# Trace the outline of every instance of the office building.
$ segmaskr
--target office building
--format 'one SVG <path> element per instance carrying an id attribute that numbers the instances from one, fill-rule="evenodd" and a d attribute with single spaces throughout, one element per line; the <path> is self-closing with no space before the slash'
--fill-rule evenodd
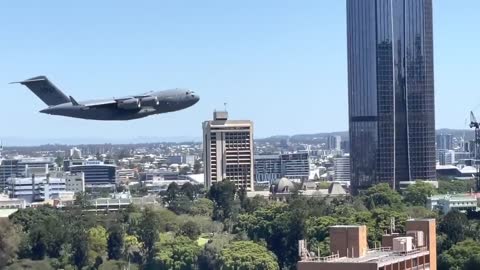
<path id="1" fill-rule="evenodd" d="M 194 167 L 196 159 L 196 156 L 194 155 L 185 155 L 184 158 L 184 163 L 185 163 L 191 167 L 192 168 Z"/>
<path id="2" fill-rule="evenodd" d="M 348 156 L 343 156 L 345 157 L 340 157 L 334 158 L 334 181 L 339 182 L 350 182 L 350 157 Z"/>
<path id="3" fill-rule="evenodd" d="M 115 185 L 116 181 L 116 165 L 110 164 L 104 164 L 103 162 L 94 160 L 96 161 L 86 161 L 81 165 L 74 165 L 69 167 L 69 171 L 73 174 L 83 172 L 84 174 L 84 179 L 86 187 L 92 187 L 111 186 Z"/>
<path id="4" fill-rule="evenodd" d="M 310 165 L 310 161 L 308 153 L 295 153 L 291 154 L 271 155 L 255 155 L 254 161 L 255 177 L 255 182 L 259 183 L 264 182 L 268 182 L 271 184 L 272 182 L 281 178 L 287 178 L 287 179 L 300 181 L 304 180 L 308 180 L 310 173 L 309 169 Z"/>
<path id="5" fill-rule="evenodd" d="M 340 151 L 341 149 L 341 145 L 342 141 L 340 136 L 328 136 L 326 146 L 327 150 L 335 150 Z"/>
<path id="6" fill-rule="evenodd" d="M 301 260 L 297 265 L 297 269 L 302 270 L 373 270 L 422 269 L 437 270 L 436 232 L 435 219 L 411 219 L 406 221 L 405 228 L 406 233 L 402 235 L 393 232 L 382 237 L 382 243 L 381 247 L 369 248 L 367 240 L 367 228 L 363 225 L 350 225 L 332 226 L 329 231 L 330 241 L 330 251 L 332 255 L 325 257 L 319 257 L 308 251 L 307 244 L 304 240 L 299 241 L 299 252 Z"/>
<path id="7" fill-rule="evenodd" d="M 397 189 L 399 181 L 409 181 L 418 179 L 435 180 L 435 132 L 432 15 L 432 0 L 402 1 L 364 0 L 347 0 L 348 77 L 349 121 L 352 191 L 356 193 L 378 183 L 388 183 Z"/>
<path id="8" fill-rule="evenodd" d="M 76 193 L 85 192 L 85 174 L 82 172 L 79 172 L 75 173 L 67 173 L 65 176 L 65 185 L 66 191 L 68 191 Z"/>
<path id="9" fill-rule="evenodd" d="M 8 178 L 6 184 L 6 188 L 7 192 L 11 198 L 23 199 L 27 202 L 42 201 L 51 199 L 59 197 L 61 193 L 66 192 L 65 178 L 56 178 L 45 175 L 47 176 L 36 177 L 38 176 L 24 177 L 14 177 Z"/>
<path id="10" fill-rule="evenodd" d="M 182 155 L 170 155 L 172 156 L 168 156 L 166 160 L 167 164 L 171 165 L 172 164 L 182 164 L 184 160 Z"/>
<path id="11" fill-rule="evenodd" d="M 29 158 L 9 159 L 5 159 L 1 161 L 0 168 L 0 188 L 5 188 L 6 180 L 11 177 L 29 177 L 33 174 L 41 175 L 45 175 L 50 172 L 55 170 L 56 165 L 53 158 L 45 158 Z"/>
<path id="12" fill-rule="evenodd" d="M 436 137 L 436 147 L 437 149 L 441 149 L 452 150 L 453 148 L 453 135 L 451 134 L 437 134 Z"/>
<path id="13" fill-rule="evenodd" d="M 253 180 L 254 180 L 253 133 L 253 123 L 248 120 L 228 120 L 228 112 L 217 112 L 216 110 L 212 121 L 207 121 L 203 123 L 203 139 L 205 172 L 205 185 L 207 189 L 214 183 L 227 179 L 235 183 L 238 188 L 244 188 L 248 191 L 253 191 L 254 187 Z"/>

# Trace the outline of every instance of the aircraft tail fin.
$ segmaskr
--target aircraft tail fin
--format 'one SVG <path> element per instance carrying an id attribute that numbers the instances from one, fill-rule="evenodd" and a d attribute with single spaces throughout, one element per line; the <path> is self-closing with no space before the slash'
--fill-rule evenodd
<path id="1" fill-rule="evenodd" d="M 57 88 L 54 84 L 50 82 L 46 76 L 38 76 L 22 81 L 13 83 L 19 83 L 27 87 L 45 103 L 50 106 L 66 103 L 71 101 L 68 96 L 67 96 Z"/>

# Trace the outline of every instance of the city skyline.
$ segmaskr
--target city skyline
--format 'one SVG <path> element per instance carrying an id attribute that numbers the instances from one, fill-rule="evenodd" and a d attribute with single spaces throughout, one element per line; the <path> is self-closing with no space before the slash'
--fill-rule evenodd
<path id="1" fill-rule="evenodd" d="M 81 11 L 90 7 L 92 2 L 80 4 L 51 3 L 21 7 L 16 4 L 1 7 L 0 21 L 9 32 L 0 33 L 5 40 L 0 47 L 4 54 L 0 76 L 2 100 L 25 100 L 31 108 L 22 111 L 5 101 L 0 108 L 0 112 L 9 126 L 0 136 L 32 138 L 104 137 L 91 134 L 107 134 L 111 139 L 160 136 L 171 137 L 187 134 L 200 137 L 199 124 L 216 108 L 222 108 L 225 101 L 232 117 L 240 119 L 250 119 L 256 123 L 258 138 L 284 134 L 314 133 L 347 129 L 348 122 L 346 110 L 347 96 L 345 14 L 345 3 L 341 1 L 318 3 L 309 0 L 302 5 L 263 2 L 259 4 L 247 1 L 241 5 L 221 4 L 210 9 L 191 4 L 170 4 L 146 3 L 133 7 L 121 2 L 117 11 L 104 17 L 108 4 L 101 3 L 89 12 L 88 21 Z M 196 108 L 167 117 L 153 117 L 129 123 L 100 123 L 43 116 L 38 113 L 43 105 L 29 93 L 6 83 L 36 74 L 48 75 L 73 95 L 83 98 L 99 93 L 106 96 L 138 90 L 179 85 L 192 88 L 205 97 Z M 468 100 L 480 100 L 472 80 L 475 62 L 475 42 L 461 42 L 468 39 L 475 30 L 475 15 L 468 15 L 480 4 L 472 0 L 468 5 L 458 5 L 448 2 L 439 2 L 434 6 L 437 119 L 437 127 L 463 128 L 468 111 L 476 106 L 476 101 L 466 104 L 464 96 L 470 96 Z M 140 13 L 144 19 L 136 21 L 121 20 Z M 455 50 L 457 43 L 462 43 L 462 51 Z M 254 12 L 249 12 L 251 6 L 260 7 Z M 16 121 L 9 121 L 8 116 L 14 114 Z M 180 24 L 171 16 L 181 16 Z M 305 121 L 294 121 L 300 114 Z M 156 8 L 161 11 L 160 16 L 152 11 Z M 464 106 L 448 106 L 455 102 Z M 265 104 L 274 104 L 265 110 Z M 319 116 L 323 119 L 319 125 L 317 120 Z M 285 105 L 295 109 L 285 110 Z M 41 7 L 43 12 L 34 12 Z M 276 12 L 265 12 L 272 9 Z"/>

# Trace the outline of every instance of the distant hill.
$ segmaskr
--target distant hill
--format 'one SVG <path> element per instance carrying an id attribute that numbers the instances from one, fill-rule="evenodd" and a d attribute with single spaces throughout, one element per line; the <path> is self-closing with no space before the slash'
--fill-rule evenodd
<path id="1" fill-rule="evenodd" d="M 340 131 L 336 132 L 330 132 L 310 134 L 301 134 L 289 136 L 287 135 L 278 135 L 260 139 L 256 139 L 256 141 L 265 142 L 279 142 L 283 140 L 287 140 L 287 139 L 291 142 L 301 142 L 306 143 L 310 142 L 323 141 L 329 136 L 340 136 L 344 140 L 348 140 L 349 136 L 348 131 Z M 460 138 L 464 136 L 466 140 L 474 140 L 474 131 L 472 130 L 454 129 L 450 129 L 444 128 L 436 130 L 436 134 L 451 134 L 455 137 Z"/>

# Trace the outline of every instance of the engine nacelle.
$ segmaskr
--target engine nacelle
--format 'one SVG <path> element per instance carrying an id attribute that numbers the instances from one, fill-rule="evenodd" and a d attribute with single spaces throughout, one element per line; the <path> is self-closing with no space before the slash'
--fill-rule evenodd
<path id="1" fill-rule="evenodd" d="M 149 96 L 151 97 L 146 97 L 141 99 L 141 105 L 144 106 L 148 106 L 152 107 L 160 105 L 159 104 L 158 98 L 155 96 Z"/>
<path id="2" fill-rule="evenodd" d="M 118 108 L 123 109 L 128 109 L 126 110 L 135 109 L 140 109 L 141 107 L 140 100 L 136 98 L 131 98 L 133 99 L 122 100 L 124 101 L 119 101 L 117 104 Z"/>

